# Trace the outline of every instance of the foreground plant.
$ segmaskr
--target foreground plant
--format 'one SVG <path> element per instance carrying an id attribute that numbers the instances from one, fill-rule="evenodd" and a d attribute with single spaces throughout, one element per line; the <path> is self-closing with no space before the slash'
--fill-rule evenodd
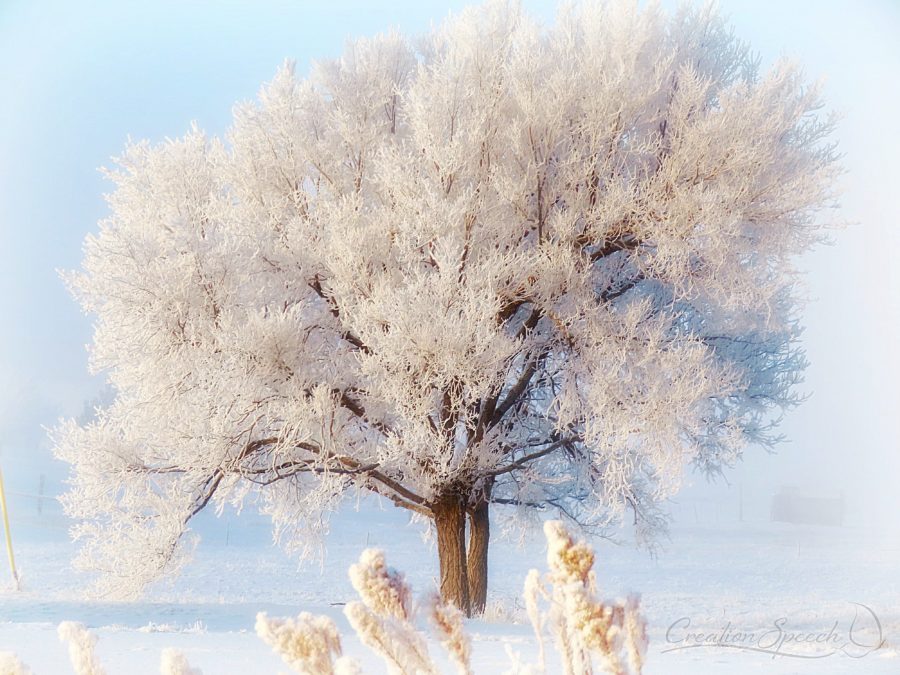
<path id="1" fill-rule="evenodd" d="M 57 631 L 60 639 L 68 645 L 70 661 L 75 675 L 106 675 L 101 665 L 95 651 L 98 638 L 81 623 L 65 621 L 59 624 Z M 161 656 L 160 671 L 161 675 L 202 675 L 202 671 L 191 667 L 186 657 L 177 649 L 164 649 Z M 9 652 L 0 652 L 0 675 L 33 675 L 32 671 L 14 654 Z M 342 675 L 353 675 L 352 671 L 346 671 Z"/>
<path id="2" fill-rule="evenodd" d="M 163 650 L 161 657 L 160 671 L 160 675 L 202 675 L 202 671 L 191 666 L 184 654 L 175 649 L 168 648 Z"/>
<path id="3" fill-rule="evenodd" d="M 345 609 L 345 615 L 362 642 L 384 659 L 391 675 L 403 675 L 410 671 L 427 675 L 438 675 L 428 654 L 425 637 L 416 630 L 412 623 L 412 592 L 401 573 L 387 567 L 381 551 L 369 549 L 363 552 L 358 563 L 350 567 L 349 575 L 354 588 L 361 598 L 361 602 L 349 602 Z"/>
<path id="4" fill-rule="evenodd" d="M 614 675 L 641 674 L 648 644 L 645 620 L 640 613 L 639 596 L 633 595 L 626 600 L 615 602 L 601 600 L 598 596 L 593 568 L 595 552 L 583 541 L 576 540 L 558 521 L 547 521 L 543 527 L 547 538 L 549 573 L 542 579 L 535 569 L 531 571 L 526 580 L 525 594 L 527 611 L 540 644 L 541 664 L 543 669 L 543 635 L 545 625 L 550 624 L 557 650 L 567 675 L 590 675 L 597 664 L 602 671 Z M 549 600 L 549 608 L 544 614 L 539 607 L 541 597 Z"/>
<path id="5" fill-rule="evenodd" d="M 82 624 L 77 622 L 66 621 L 60 623 L 57 630 L 60 640 L 67 643 L 71 662 L 76 675 L 105 675 L 105 671 L 100 664 L 95 652 L 97 637 Z"/>
<path id="6" fill-rule="evenodd" d="M 33 675 L 31 670 L 13 653 L 4 651 L 0 653 L 0 675 Z"/>
<path id="7" fill-rule="evenodd" d="M 471 642 L 464 629 L 463 614 L 456 606 L 443 600 L 438 594 L 434 594 L 428 600 L 426 604 L 429 619 L 434 628 L 435 634 L 457 668 L 458 675 L 472 675 L 470 664 Z"/>
<path id="8" fill-rule="evenodd" d="M 264 612 L 257 615 L 255 628 L 258 636 L 278 653 L 289 666 L 302 675 L 351 675 L 357 672 L 356 664 L 341 657 L 341 647 L 339 631 L 333 621 L 327 617 L 314 615 L 304 612 L 295 619 L 270 619 Z"/>
<path id="9" fill-rule="evenodd" d="M 516 654 L 509 675 L 538 675 L 546 672 L 544 638 L 548 625 L 552 631 L 557 653 L 567 675 L 591 675 L 595 666 L 612 675 L 641 675 L 647 647 L 646 623 L 640 612 L 637 595 L 617 603 L 598 600 L 593 569 L 594 554 L 587 542 L 576 540 L 560 521 L 547 521 L 544 528 L 548 543 L 548 573 L 543 577 L 534 569 L 527 576 L 524 591 L 527 612 L 534 628 L 540 652 L 538 664 L 523 664 Z M 361 601 L 348 603 L 344 612 L 360 641 L 384 660 L 391 675 L 440 675 L 441 671 L 429 653 L 426 635 L 416 627 L 412 590 L 401 573 L 386 566 L 383 552 L 369 548 L 361 554 L 359 562 L 350 567 L 349 575 Z M 270 618 L 264 613 L 257 614 L 255 627 L 257 634 L 299 675 L 363 675 L 362 664 L 343 654 L 339 630 L 332 619 L 304 612 L 295 618 Z M 438 640 L 459 675 L 471 675 L 471 641 L 465 630 L 462 611 L 433 593 L 421 604 Z M 94 650 L 98 639 L 80 623 L 64 622 L 58 626 L 59 637 L 67 643 L 75 675 L 105 675 Z M 162 652 L 161 675 L 202 675 L 200 670 L 192 668 L 183 654 L 171 648 Z M 13 654 L 0 651 L 0 675 L 30 675 L 29 669 Z M 550 605 L 546 610 L 541 608 L 542 599 Z"/>
<path id="10" fill-rule="evenodd" d="M 527 612 L 534 628 L 540 652 L 538 664 L 523 664 L 515 654 L 511 675 L 537 675 L 547 671 L 543 642 L 548 625 L 552 631 L 557 654 L 567 675 L 592 675 L 595 667 L 611 675 L 641 675 L 648 644 L 645 620 L 641 614 L 637 595 L 619 603 L 599 600 L 593 570 L 594 554 L 587 542 L 576 540 L 560 521 L 547 521 L 544 528 L 548 543 L 549 572 L 543 577 L 534 569 L 527 575 L 524 592 Z M 344 612 L 361 642 L 383 658 L 391 675 L 439 675 L 440 669 L 429 654 L 425 635 L 415 627 L 411 589 L 401 573 L 386 566 L 383 552 L 371 549 L 364 551 L 358 563 L 350 567 L 350 578 L 362 601 L 348 603 Z M 347 675 L 361 671 L 361 664 L 342 656 L 341 641 L 336 624 L 327 617 L 303 613 L 296 619 L 269 619 L 263 614 L 257 615 L 257 633 L 301 675 Z M 462 611 L 433 594 L 422 604 L 439 643 L 444 647 L 459 675 L 471 675 L 471 638 L 465 633 Z M 541 609 L 542 597 L 550 607 Z"/>

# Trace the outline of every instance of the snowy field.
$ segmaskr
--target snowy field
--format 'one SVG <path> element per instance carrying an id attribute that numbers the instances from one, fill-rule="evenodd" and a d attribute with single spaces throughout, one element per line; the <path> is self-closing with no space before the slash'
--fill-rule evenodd
<path id="1" fill-rule="evenodd" d="M 759 522 L 718 521 L 675 524 L 671 540 L 655 560 L 629 547 L 598 540 L 597 574 L 606 596 L 619 596 L 631 590 L 641 591 L 649 621 L 651 644 L 646 673 L 900 673 L 900 539 L 856 528 L 830 528 Z M 392 509 L 367 514 L 343 513 L 336 517 L 324 560 L 301 567 L 269 543 L 266 521 L 254 516 L 200 522 L 204 537 L 194 559 L 178 580 L 152 588 L 143 602 L 117 603 L 84 600 L 87 579 L 69 570 L 73 546 L 64 540 L 65 520 L 48 509 L 41 515 L 19 516 L 13 524 L 24 588 L 16 593 L 6 586 L 0 594 L 0 650 L 14 650 L 38 675 L 70 672 L 65 648 L 56 637 L 56 625 L 63 620 L 82 621 L 99 635 L 98 654 L 110 673 L 157 673 L 163 648 L 180 648 L 203 673 L 275 673 L 289 670 L 253 632 L 254 616 L 260 609 L 274 616 L 294 615 L 303 610 L 330 615 L 349 633 L 340 605 L 355 597 L 345 571 L 367 545 L 384 549 L 391 564 L 405 571 L 418 594 L 434 587 L 437 556 L 418 525 L 408 525 L 404 514 Z M 491 595 L 488 619 L 470 622 L 476 673 L 500 674 L 510 667 L 509 649 L 533 661 L 537 647 L 518 596 L 528 568 L 545 569 L 543 538 L 537 535 L 522 546 L 510 541 L 496 541 L 491 562 Z M 353 639 L 345 638 L 344 651 L 364 659 L 367 673 L 385 673 L 381 663 Z M 722 635 L 734 646 L 684 648 L 695 633 Z M 832 634 L 828 643 L 797 644 L 785 638 L 788 633 Z M 774 647 L 778 656 L 746 648 L 761 646 Z M 877 644 L 879 629 L 886 644 L 873 652 L 868 646 Z M 738 633 L 757 632 L 755 640 L 742 640 Z"/>

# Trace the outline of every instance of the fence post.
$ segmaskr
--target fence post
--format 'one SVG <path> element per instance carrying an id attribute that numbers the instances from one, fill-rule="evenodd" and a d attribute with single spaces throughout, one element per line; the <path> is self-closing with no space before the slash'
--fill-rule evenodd
<path id="1" fill-rule="evenodd" d="M 2 509 L 2 513 L 8 557 L 10 567 L 13 579 L 18 590 L 19 584 L 18 574 L 16 570 L 10 530 L 8 514 L 4 488 L 3 481 L 2 470 L 0 470 L 0 509 Z"/>
<path id="2" fill-rule="evenodd" d="M 42 515 L 42 509 L 44 496 L 45 482 L 45 475 L 41 474 L 39 478 L 38 494 L 37 505 L 37 513 L 39 516 Z"/>

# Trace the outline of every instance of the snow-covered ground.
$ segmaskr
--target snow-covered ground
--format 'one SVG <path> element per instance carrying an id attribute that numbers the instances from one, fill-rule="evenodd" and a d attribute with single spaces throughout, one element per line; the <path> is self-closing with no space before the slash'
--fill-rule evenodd
<path id="1" fill-rule="evenodd" d="M 620 596 L 631 590 L 642 592 L 651 629 L 647 673 L 900 673 L 900 539 L 861 528 L 831 528 L 760 522 L 694 522 L 674 524 L 671 540 L 655 559 L 640 551 L 603 541 L 596 542 L 598 578 L 607 596 Z M 262 610 L 273 616 L 289 616 L 304 610 L 331 615 L 350 634 L 340 605 L 355 596 L 345 571 L 367 545 L 385 549 L 389 563 L 403 570 L 419 594 L 434 587 L 436 555 L 418 525 L 408 525 L 404 513 L 389 509 L 361 514 L 347 511 L 335 517 L 324 560 L 300 567 L 270 543 L 266 520 L 251 515 L 199 524 L 205 535 L 195 557 L 179 578 L 151 589 L 144 601 L 133 603 L 86 601 L 83 594 L 87 580 L 68 567 L 74 548 L 64 538 L 65 520 L 53 512 L 16 518 L 13 525 L 24 589 L 0 591 L 0 651 L 12 650 L 39 675 L 70 672 L 65 648 L 56 637 L 56 625 L 63 620 L 82 621 L 99 635 L 98 654 L 110 673 L 156 673 L 163 648 L 176 647 L 205 673 L 282 673 L 289 669 L 253 634 L 254 614 Z M 528 568 L 545 569 L 543 537 L 538 533 L 523 545 L 497 540 L 492 551 L 490 618 L 471 622 L 476 673 L 500 674 L 510 666 L 509 649 L 532 661 L 537 647 L 518 596 Z M 383 673 L 382 665 L 354 639 L 345 638 L 345 652 L 364 659 L 367 673 Z M 692 634 L 703 634 L 702 641 L 728 642 L 730 646 L 688 648 Z M 784 639 L 801 633 L 826 636 L 818 643 Z M 867 645 L 877 645 L 879 629 L 885 645 L 872 652 Z M 780 652 L 778 656 L 756 650 L 762 648 Z"/>

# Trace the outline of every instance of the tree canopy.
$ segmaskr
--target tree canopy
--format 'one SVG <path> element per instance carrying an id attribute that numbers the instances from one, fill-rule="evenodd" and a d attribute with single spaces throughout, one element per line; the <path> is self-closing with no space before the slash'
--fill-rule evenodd
<path id="1" fill-rule="evenodd" d="M 437 523 L 444 590 L 462 606 L 470 601 L 448 587 L 466 583 L 464 532 L 491 504 L 550 511 L 587 526 L 603 526 L 631 508 L 640 529 L 658 525 L 655 504 L 677 490 L 686 465 L 714 471 L 735 461 L 748 444 L 772 445 L 780 412 L 798 401 L 795 389 L 804 361 L 798 342 L 796 256 L 822 237 L 817 211 L 833 205 L 834 151 L 830 117 L 820 114 L 819 90 L 786 62 L 762 72 L 759 61 L 713 10 L 684 8 L 669 16 L 653 4 L 588 2 L 561 10 L 554 26 L 542 27 L 512 3 L 492 2 L 464 11 L 416 41 L 393 32 L 349 43 L 340 59 L 319 62 L 303 80 L 289 63 L 260 92 L 258 101 L 239 104 L 225 139 L 211 138 L 195 127 L 177 141 L 131 143 L 111 171 L 110 215 L 86 241 L 83 268 L 68 279 L 83 308 L 96 318 L 90 364 L 114 386 L 115 400 L 89 425 L 65 424 L 55 432 L 56 453 L 74 466 L 67 513 L 79 519 L 83 563 L 102 572 L 110 588 L 132 592 L 177 565 L 191 518 L 207 505 L 252 504 L 272 516 L 276 537 L 292 550 L 305 552 L 347 492 L 370 491 Z"/>

